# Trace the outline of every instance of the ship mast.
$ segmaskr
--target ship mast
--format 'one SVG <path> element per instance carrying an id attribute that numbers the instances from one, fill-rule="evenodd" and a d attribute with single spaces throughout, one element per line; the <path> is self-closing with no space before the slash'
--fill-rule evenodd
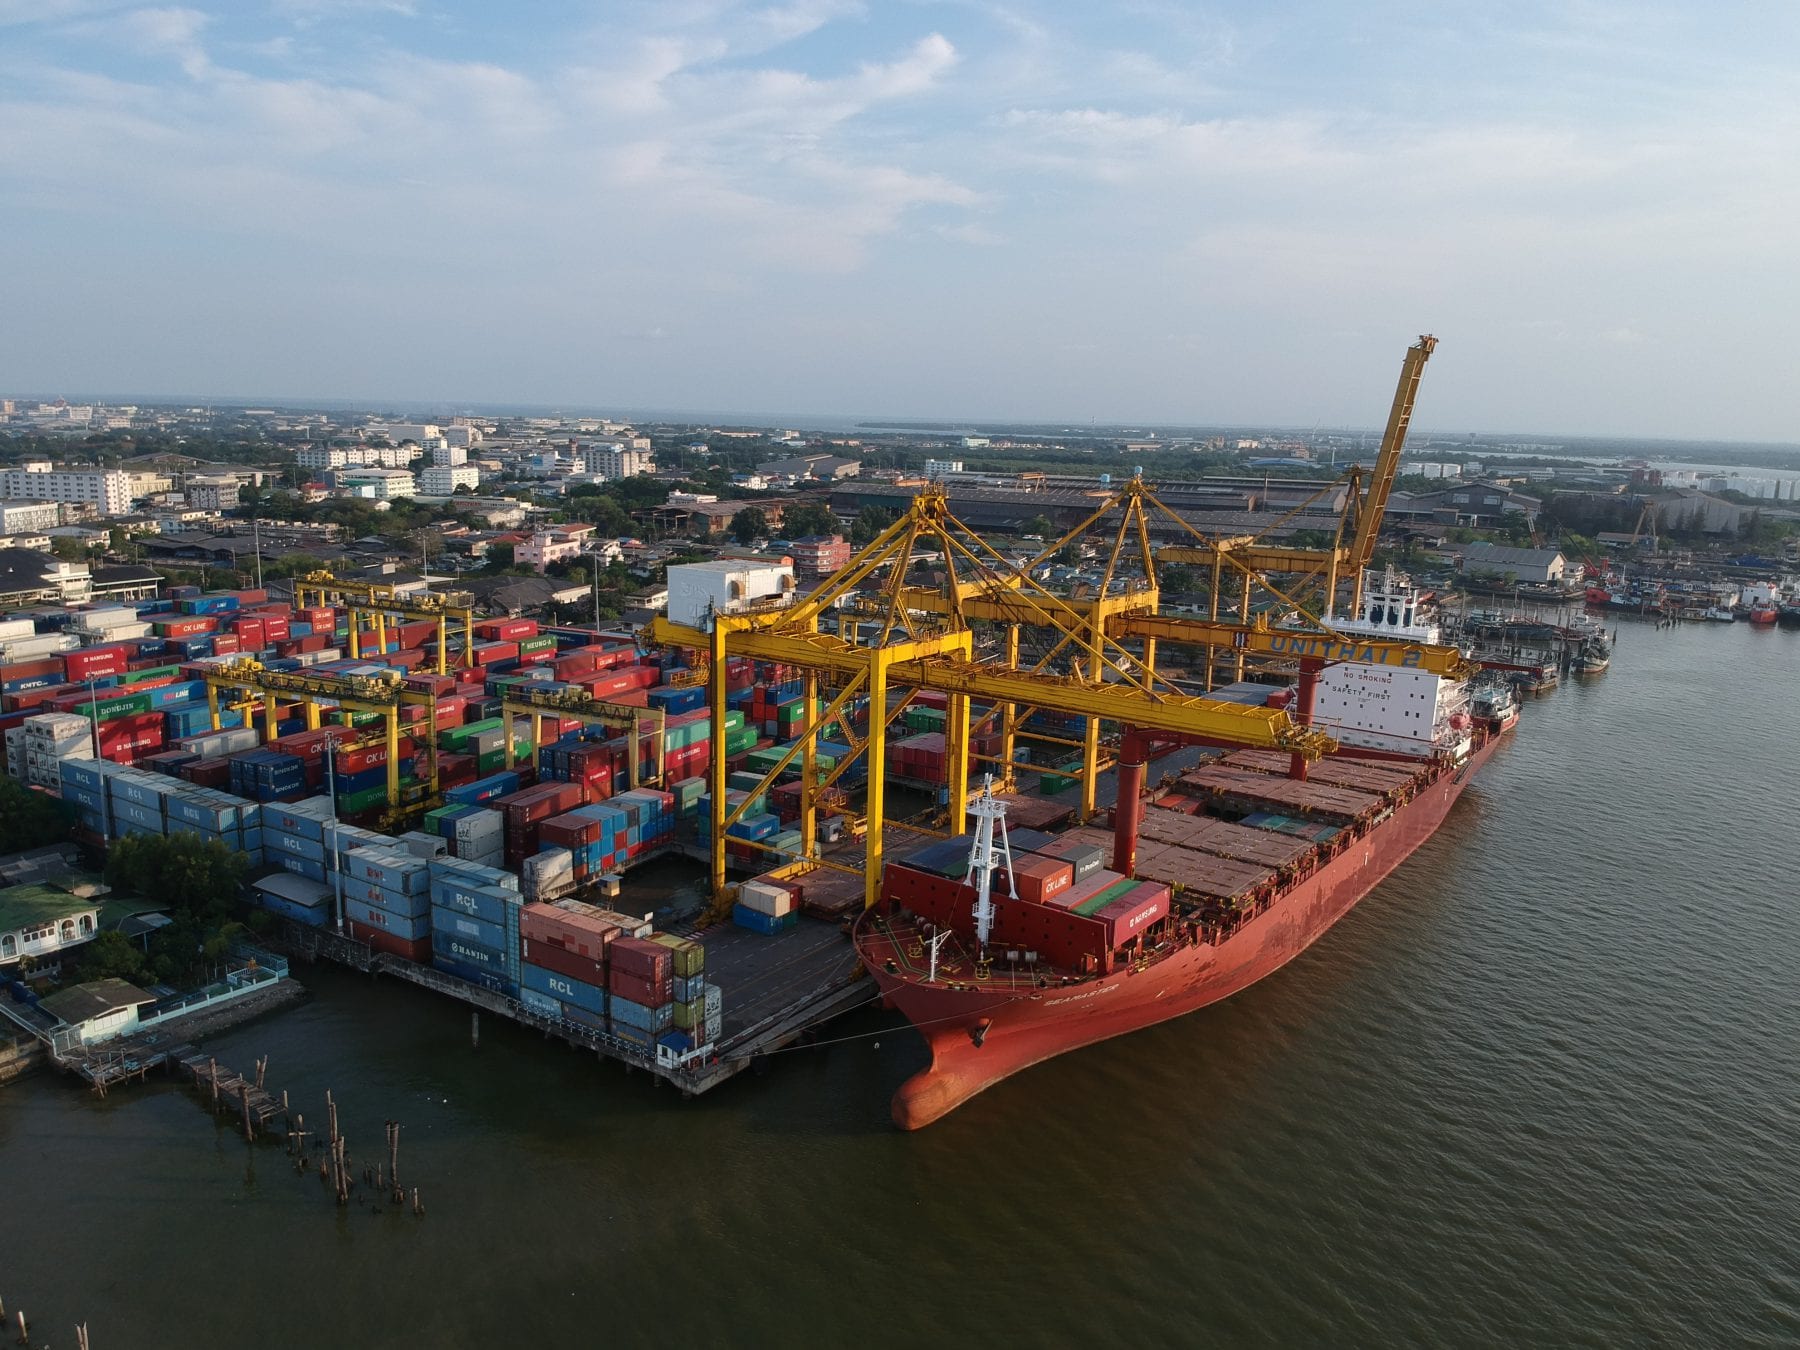
<path id="1" fill-rule="evenodd" d="M 991 791 L 992 777 L 985 775 L 981 794 L 969 802 L 967 809 L 975 822 L 969 865 L 977 889 L 977 900 L 973 911 L 978 948 L 985 948 L 992 929 L 994 918 L 992 884 L 994 872 L 1003 865 L 1008 879 L 1009 894 L 1016 899 L 1017 893 L 1012 881 L 1012 861 L 1005 826 L 1006 803 L 993 797 Z"/>

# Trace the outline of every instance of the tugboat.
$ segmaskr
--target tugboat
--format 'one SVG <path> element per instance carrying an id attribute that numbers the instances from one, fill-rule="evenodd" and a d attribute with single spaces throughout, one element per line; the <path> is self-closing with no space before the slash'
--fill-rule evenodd
<path id="1" fill-rule="evenodd" d="M 1509 682 L 1494 682 L 1477 687 L 1471 692 L 1470 713 L 1476 725 L 1485 728 L 1496 736 L 1515 727 L 1520 717 L 1520 702 Z"/>

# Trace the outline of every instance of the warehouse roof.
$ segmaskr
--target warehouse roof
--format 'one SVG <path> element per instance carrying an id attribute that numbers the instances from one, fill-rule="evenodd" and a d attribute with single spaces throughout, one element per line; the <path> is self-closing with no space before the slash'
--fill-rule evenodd
<path id="1" fill-rule="evenodd" d="M 42 999 L 39 1006 L 46 1012 L 71 1025 L 77 1025 L 119 1009 L 156 1003 L 156 997 L 120 978 L 107 978 L 74 986 Z"/>

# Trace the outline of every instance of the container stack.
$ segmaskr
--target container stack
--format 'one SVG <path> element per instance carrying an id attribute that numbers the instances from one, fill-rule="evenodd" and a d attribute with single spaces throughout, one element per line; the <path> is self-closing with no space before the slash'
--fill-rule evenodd
<path id="1" fill-rule="evenodd" d="M 332 806 L 328 798 L 316 797 L 288 803 L 271 803 L 264 805 L 261 816 L 264 861 L 320 883 L 328 882 L 327 868 L 326 827 L 333 819 Z"/>
<path id="2" fill-rule="evenodd" d="M 794 887 L 767 877 L 741 883 L 737 901 L 733 906 L 732 919 L 736 925 L 764 935 L 773 935 L 798 925 L 800 903 Z"/>
<path id="3" fill-rule="evenodd" d="M 520 1001 L 529 1011 L 602 1031 L 607 1031 L 606 949 L 624 931 L 596 908 L 580 904 L 556 905 L 537 903 L 526 905 L 520 912 Z"/>
<path id="4" fill-rule="evenodd" d="M 432 960 L 429 861 L 412 854 L 374 848 L 359 848 L 343 855 L 343 870 L 335 880 L 341 885 L 346 919 L 352 936 L 374 948 L 421 964 Z"/>
<path id="5" fill-rule="evenodd" d="M 94 758 L 93 724 L 79 714 L 49 713 L 27 717 L 21 726 L 22 778 L 28 784 L 55 790 L 60 789 L 62 761 L 66 759 L 87 760 Z"/>
<path id="6" fill-rule="evenodd" d="M 523 898 L 519 891 L 519 878 L 512 873 L 455 858 L 428 861 L 432 962 L 437 968 L 464 980 L 511 996 L 519 987 L 519 916 Z"/>
<path id="7" fill-rule="evenodd" d="M 650 1050 L 661 1036 L 673 1029 L 674 1007 L 674 954 L 670 949 L 652 940 L 620 936 L 608 946 L 607 990 L 612 1035 L 643 1050 Z"/>

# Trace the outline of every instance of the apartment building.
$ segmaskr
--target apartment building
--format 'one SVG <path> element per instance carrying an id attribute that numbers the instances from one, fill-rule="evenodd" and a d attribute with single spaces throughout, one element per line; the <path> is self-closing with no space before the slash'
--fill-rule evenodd
<path id="1" fill-rule="evenodd" d="M 122 470 L 56 469 L 47 461 L 29 461 L 19 467 L 0 471 L 0 498 L 88 504 L 101 516 L 122 515 L 129 511 L 132 499 L 130 475 Z"/>

